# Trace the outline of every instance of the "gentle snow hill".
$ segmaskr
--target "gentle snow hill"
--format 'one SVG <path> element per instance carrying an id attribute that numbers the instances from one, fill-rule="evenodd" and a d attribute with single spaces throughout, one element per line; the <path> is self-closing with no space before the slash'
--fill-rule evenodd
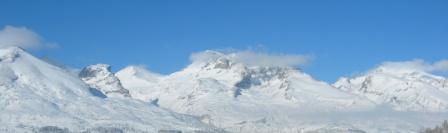
<path id="1" fill-rule="evenodd" d="M 344 91 L 357 95 L 365 97 L 379 104 L 390 104 L 395 110 L 402 111 L 436 112 L 448 112 L 448 80 L 444 77 L 434 75 L 424 71 L 407 67 L 394 67 L 386 65 L 382 65 L 377 68 L 370 71 L 364 75 L 352 78 L 342 78 L 334 84 L 334 86 Z"/>
<path id="2" fill-rule="evenodd" d="M 65 129 L 77 132 L 89 130 L 99 130 L 106 128 L 136 132 L 145 131 L 152 132 L 156 132 L 160 129 L 174 130 L 193 131 L 199 130 L 206 131 L 217 131 L 211 127 L 190 116 L 174 113 L 164 109 L 159 108 L 154 105 L 127 98 L 101 98 L 94 96 L 88 86 L 76 76 L 63 69 L 49 64 L 36 58 L 19 48 L 15 47 L 10 48 L 0 49 L 0 132 L 23 132 L 48 131 L 57 127 L 57 129 Z"/>

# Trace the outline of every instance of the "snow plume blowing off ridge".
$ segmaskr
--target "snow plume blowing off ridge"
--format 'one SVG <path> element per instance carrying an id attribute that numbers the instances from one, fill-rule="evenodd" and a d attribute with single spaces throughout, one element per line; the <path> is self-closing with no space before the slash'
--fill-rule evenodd
<path id="1" fill-rule="evenodd" d="M 228 60 L 234 63 L 240 63 L 250 67 L 256 66 L 273 67 L 293 67 L 302 66 L 308 64 L 312 56 L 303 55 L 285 54 L 272 54 L 261 52 L 254 51 L 250 50 L 239 51 L 227 52 L 221 52 L 210 50 L 206 50 L 206 51 L 194 53 L 190 56 L 190 60 L 194 63 L 209 62 L 215 61 L 224 57 Z"/>
<path id="2" fill-rule="evenodd" d="M 4 28 L 0 30 L 0 48 L 13 47 L 20 47 L 26 49 L 37 49 L 42 48 L 53 47 L 57 46 L 55 44 L 51 44 L 45 43 L 41 37 L 36 33 L 29 29 L 25 27 L 19 27 L 9 26 L 9 25 L 4 27 Z"/>

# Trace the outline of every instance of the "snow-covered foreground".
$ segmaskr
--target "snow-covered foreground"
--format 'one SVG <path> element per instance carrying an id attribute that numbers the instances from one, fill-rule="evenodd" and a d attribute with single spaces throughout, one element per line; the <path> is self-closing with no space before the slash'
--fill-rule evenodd
<path id="1" fill-rule="evenodd" d="M 156 74 L 138 66 L 130 66 L 114 74 L 110 70 L 110 66 L 105 64 L 92 65 L 84 68 L 78 75 L 40 60 L 19 48 L 0 49 L 0 132 L 21 132 L 40 131 L 44 132 L 53 130 L 78 132 L 83 131 L 102 132 L 113 131 L 140 132 L 176 131 L 193 132 L 258 132 L 417 132 L 425 127 L 433 127 L 448 118 L 448 83 L 446 78 L 421 71 L 389 65 L 383 65 L 363 75 L 353 78 L 343 78 L 332 85 L 315 79 L 300 70 L 284 65 L 263 65 L 263 63 L 249 63 L 241 60 L 240 54 L 210 51 L 200 52 L 201 60 L 195 60 L 183 70 L 169 75 Z"/>

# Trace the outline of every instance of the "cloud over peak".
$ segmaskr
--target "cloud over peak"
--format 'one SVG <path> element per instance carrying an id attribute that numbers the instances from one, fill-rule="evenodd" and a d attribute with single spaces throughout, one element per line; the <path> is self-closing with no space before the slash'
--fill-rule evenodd
<path id="1" fill-rule="evenodd" d="M 433 69 L 437 71 L 446 71 L 444 72 L 448 71 L 448 60 L 440 60 L 442 61 L 438 61 L 433 64 Z"/>
<path id="2" fill-rule="evenodd" d="M 433 72 L 447 72 L 448 70 L 448 60 L 442 60 L 436 61 L 431 63 L 421 59 L 415 59 L 410 61 L 392 62 L 383 62 L 380 66 L 380 68 L 384 68 L 389 69 L 395 71 L 414 71 Z"/>
<path id="3" fill-rule="evenodd" d="M 25 27 L 19 27 L 9 26 L 9 25 L 4 27 L 4 28 L 0 30 L 0 48 L 10 47 L 14 46 L 16 47 L 20 47 L 26 49 L 36 49 L 44 47 L 53 46 L 49 44 L 45 44 L 40 36 L 36 33 L 29 29 Z"/>
<path id="4" fill-rule="evenodd" d="M 247 66 L 258 66 L 279 67 L 293 67 L 302 66 L 310 62 L 310 56 L 303 55 L 289 54 L 275 54 L 262 52 L 258 52 L 250 50 L 237 51 L 229 52 L 221 52 L 209 50 L 206 51 L 194 53 L 189 57 L 192 62 L 208 62 L 215 61 L 219 59 L 224 58 L 236 63 L 241 63 Z"/>

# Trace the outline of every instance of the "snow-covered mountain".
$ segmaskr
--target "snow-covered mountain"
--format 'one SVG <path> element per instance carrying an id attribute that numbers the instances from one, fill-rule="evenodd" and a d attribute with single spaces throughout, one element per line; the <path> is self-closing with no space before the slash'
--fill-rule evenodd
<path id="1" fill-rule="evenodd" d="M 151 132 L 157 132 L 158 130 L 209 131 L 219 131 L 199 121 L 195 117 L 174 113 L 147 103 L 128 98 L 112 97 L 106 98 L 98 97 L 101 93 L 89 88 L 84 82 L 74 75 L 61 68 L 51 65 L 34 57 L 26 52 L 22 49 L 15 47 L 0 49 L 0 132 L 37 132 L 60 131 L 72 131 L 76 132 L 85 131 L 106 131 Z M 99 83 L 107 83 L 100 78 Z M 100 72 L 103 72 L 103 66 L 100 67 Z"/>
<path id="2" fill-rule="evenodd" d="M 194 62 L 189 66 L 183 70 L 175 73 L 165 78 L 160 84 L 162 91 L 161 98 L 165 95 L 171 95 L 159 100 L 162 104 L 166 100 L 175 100 L 183 105 L 194 104 L 193 100 L 205 95 L 214 96 L 222 96 L 222 100 L 230 100 L 240 102 L 254 101 L 267 103 L 271 102 L 278 104 L 304 106 L 313 105 L 310 107 L 317 107 L 321 106 L 330 109 L 338 110 L 353 109 L 362 109 L 367 108 L 372 105 L 369 101 L 353 95 L 351 95 L 335 89 L 326 83 L 315 80 L 308 75 L 300 71 L 290 67 L 252 66 L 247 66 L 243 63 L 233 62 L 234 54 L 225 54 L 214 51 L 207 51 L 203 54 L 213 54 L 208 57 L 217 57 L 208 61 L 200 61 Z M 180 108 L 174 110 L 184 110 L 190 107 L 180 107 L 175 105 L 171 108 Z M 176 93 L 180 94 L 178 99 L 168 97 Z M 167 104 L 174 102 L 167 101 Z M 185 97 L 186 93 L 190 97 Z"/>
<path id="3" fill-rule="evenodd" d="M 11 48 L 0 49 L 0 109 L 0 132 L 22 132 L 71 131 L 76 132 L 87 131 L 100 132 L 104 131 L 155 132 L 162 130 L 167 132 L 179 130 L 189 132 L 200 131 L 221 132 L 221 128 L 230 132 L 394 132 L 416 132 L 425 127 L 432 127 L 448 117 L 447 110 L 447 79 L 418 69 L 405 69 L 383 65 L 369 72 L 365 75 L 353 78 L 343 78 L 333 85 L 313 79 L 310 75 L 292 67 L 283 65 L 263 65 L 264 63 L 244 62 L 238 54 L 207 51 L 201 53 L 205 58 L 198 59 L 181 71 L 168 75 L 162 75 L 151 72 L 140 66 L 129 66 L 116 73 L 112 73 L 109 65 L 104 64 L 90 65 L 77 74 L 53 65 L 34 57 L 22 49 L 11 46 Z"/>
<path id="4" fill-rule="evenodd" d="M 134 70 L 127 68 L 118 72 L 117 77 L 124 83 L 132 83 L 135 87 L 124 85 L 132 95 L 135 91 L 139 94 L 136 98 L 145 101 L 154 103 L 162 107 L 181 113 L 189 114 L 201 117 L 202 121 L 231 131 L 242 132 L 254 131 L 261 132 L 277 131 L 288 132 L 305 131 L 327 127 L 336 128 L 328 125 L 332 123 L 331 121 L 336 119 L 330 118 L 312 126 L 306 124 L 317 122 L 306 118 L 310 116 L 322 117 L 317 115 L 337 112 L 341 113 L 369 111 L 375 108 L 376 104 L 365 98 L 339 90 L 326 83 L 314 79 L 310 76 L 294 68 L 285 66 L 250 66 L 242 62 L 235 61 L 235 54 L 226 54 L 214 51 L 207 51 L 203 53 L 211 59 L 196 61 L 181 71 L 165 76 L 153 76 L 145 71 L 150 78 L 146 79 L 136 75 Z M 347 125 L 340 125 L 342 132 L 358 128 Z"/>
<path id="5" fill-rule="evenodd" d="M 438 112 L 448 112 L 448 87 L 447 83 L 448 81 L 445 77 L 437 76 L 415 67 L 407 67 L 405 66 L 412 66 L 411 62 L 402 62 L 408 64 L 402 65 L 406 67 L 396 66 L 396 64 L 386 63 L 360 76 L 352 78 L 342 78 L 333 85 L 341 90 L 365 97 L 379 104 L 390 104 L 395 110 L 404 111 Z"/>
<path id="6" fill-rule="evenodd" d="M 424 127 L 430 127 L 448 118 L 448 114 L 443 112 L 426 112 L 418 109 L 426 106 L 421 107 L 410 104 L 408 108 L 418 112 L 404 111 L 397 111 L 396 105 L 391 107 L 387 102 L 383 102 L 368 95 L 362 95 L 353 91 L 355 87 L 351 87 L 354 80 L 346 79 L 332 85 L 314 79 L 309 75 L 295 68 L 283 65 L 264 65 L 256 60 L 242 61 L 240 55 L 236 53 L 223 53 L 215 51 L 205 51 L 185 69 L 166 76 L 155 74 L 141 67 L 128 67 L 120 71 L 115 75 L 122 81 L 124 88 L 129 90 L 133 98 L 152 103 L 176 112 L 198 116 L 204 122 L 224 129 L 231 132 L 417 132 Z M 444 92 L 444 85 L 446 89 L 446 80 L 442 77 L 435 76 L 428 73 L 421 73 L 418 79 L 410 77 L 412 84 L 417 85 L 420 81 L 433 86 L 443 86 L 436 89 Z M 404 96 L 395 98 L 400 99 L 406 96 L 413 97 L 416 93 L 398 92 L 394 90 L 373 88 L 369 91 L 390 91 L 394 94 Z M 377 84 L 378 88 L 384 85 L 396 86 L 387 80 Z M 433 102 L 421 99 L 418 103 L 428 104 Z M 434 108 L 443 108 L 443 104 L 434 104 Z M 421 95 L 435 95 L 434 93 L 417 93 Z M 393 73 L 388 76 L 396 77 L 398 73 Z M 374 73 L 384 73 L 378 70 Z M 426 87 L 421 85 L 413 87 Z M 391 95 L 385 95 L 385 99 Z M 430 100 L 433 96 L 426 98 Z"/>
<path id="7" fill-rule="evenodd" d="M 87 66 L 79 73 L 79 77 L 86 83 L 91 87 L 100 91 L 106 95 L 109 96 L 114 96 L 129 97 L 130 95 L 128 90 L 123 88 L 120 81 L 111 71 L 111 66 L 106 64 L 97 64 L 95 65 Z"/>
<path id="8" fill-rule="evenodd" d="M 152 97 L 151 93 L 155 95 L 158 90 L 154 90 L 153 86 L 157 85 L 163 76 L 159 74 L 154 73 L 147 70 L 144 67 L 140 66 L 130 66 L 121 70 L 115 74 L 121 82 L 122 86 L 126 88 L 132 88 L 133 90 L 134 91 L 130 91 L 130 95 L 134 98 L 139 99 L 148 99 Z"/>

